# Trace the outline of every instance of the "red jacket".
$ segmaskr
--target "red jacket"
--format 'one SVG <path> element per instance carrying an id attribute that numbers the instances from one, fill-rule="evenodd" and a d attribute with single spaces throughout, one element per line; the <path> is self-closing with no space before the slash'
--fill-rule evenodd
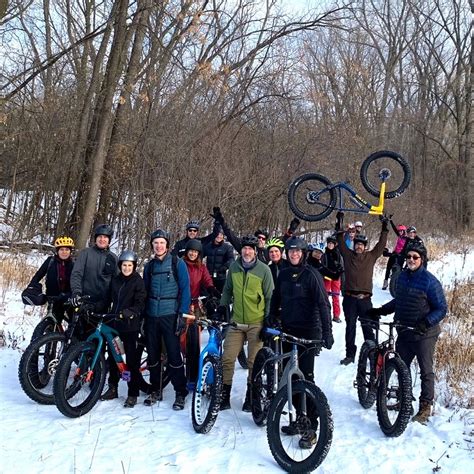
<path id="1" fill-rule="evenodd" d="M 192 300 L 196 300 L 201 294 L 201 290 L 202 288 L 206 289 L 210 287 L 214 287 L 212 279 L 206 266 L 199 260 L 192 262 L 185 258 L 182 260 L 184 260 L 187 266 L 190 281 L 191 297 Z"/>

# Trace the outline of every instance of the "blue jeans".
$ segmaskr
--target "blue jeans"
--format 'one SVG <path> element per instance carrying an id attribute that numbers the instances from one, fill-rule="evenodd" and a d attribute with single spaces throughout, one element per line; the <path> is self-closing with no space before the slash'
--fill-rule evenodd
<path id="1" fill-rule="evenodd" d="M 175 335 L 176 315 L 168 315 L 170 316 L 151 317 L 146 315 L 145 322 L 145 328 L 146 344 L 148 355 L 148 366 L 150 373 L 150 382 L 154 391 L 160 391 L 160 380 L 162 345 L 163 341 L 165 345 L 167 354 L 167 369 L 170 374 L 171 381 L 177 395 L 186 396 L 188 392 L 186 386 L 186 381 L 183 361 L 180 349 L 180 344 L 179 337 Z"/>

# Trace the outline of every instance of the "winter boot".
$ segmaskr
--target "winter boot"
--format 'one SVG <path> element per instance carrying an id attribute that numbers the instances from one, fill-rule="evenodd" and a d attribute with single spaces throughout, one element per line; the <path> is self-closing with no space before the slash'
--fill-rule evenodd
<path id="1" fill-rule="evenodd" d="M 342 321 L 340 317 L 338 316 L 333 316 L 332 321 L 338 323 L 342 323 Z"/>
<path id="2" fill-rule="evenodd" d="M 111 385 L 109 385 L 109 387 L 107 391 L 101 395 L 101 399 L 102 401 L 106 401 L 118 398 L 118 390 L 117 386 Z"/>
<path id="3" fill-rule="evenodd" d="M 246 412 L 250 412 L 252 411 L 251 406 L 251 384 L 247 384 L 247 389 L 244 402 L 242 407 L 242 411 Z"/>
<path id="4" fill-rule="evenodd" d="M 222 391 L 221 398 L 220 410 L 226 410 L 231 408 L 230 403 L 230 397 L 232 385 L 228 385 L 224 384 L 223 387 Z"/>
<path id="5" fill-rule="evenodd" d="M 346 356 L 345 358 L 340 361 L 340 364 L 346 366 L 352 363 L 354 363 L 354 357 L 350 357 Z"/>
<path id="6" fill-rule="evenodd" d="M 137 398 L 139 397 L 133 396 L 128 396 L 123 406 L 125 407 L 123 408 L 133 408 L 137 403 Z"/>
<path id="7" fill-rule="evenodd" d="M 150 406 L 154 405 L 157 401 L 161 401 L 162 399 L 160 392 L 154 391 L 149 394 L 149 395 L 144 401 L 144 405 L 149 406 Z"/>
<path id="8" fill-rule="evenodd" d="M 317 437 L 316 432 L 312 429 L 308 429 L 310 430 L 305 431 L 302 436 L 298 443 L 300 448 L 303 449 L 310 449 L 315 445 L 317 441 Z"/>
<path id="9" fill-rule="evenodd" d="M 172 408 L 177 411 L 182 410 L 184 409 L 185 405 L 185 397 L 184 395 L 176 394 L 175 402 L 173 404 Z"/>
<path id="10" fill-rule="evenodd" d="M 388 286 L 388 280 L 386 279 L 384 279 L 383 283 L 382 290 L 387 290 Z"/>
<path id="11" fill-rule="evenodd" d="M 412 421 L 416 421 L 422 424 L 426 424 L 428 422 L 429 418 L 431 415 L 431 403 L 427 401 L 420 400 L 420 404 L 418 413 L 412 418 Z"/>

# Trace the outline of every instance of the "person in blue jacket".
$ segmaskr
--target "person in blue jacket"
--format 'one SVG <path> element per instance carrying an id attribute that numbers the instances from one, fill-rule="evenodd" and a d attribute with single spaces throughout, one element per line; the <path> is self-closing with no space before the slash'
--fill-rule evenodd
<path id="1" fill-rule="evenodd" d="M 412 420 L 425 424 L 431 415 L 431 409 L 434 398 L 434 380 L 433 361 L 436 343 L 441 331 L 439 322 L 445 317 L 447 310 L 447 303 L 441 284 L 438 279 L 425 268 L 424 263 L 427 258 L 427 251 L 422 242 L 414 242 L 406 250 L 406 258 L 407 266 L 401 273 L 398 280 L 395 298 L 379 308 L 373 308 L 367 312 L 367 316 L 377 320 L 380 315 L 395 313 L 394 320 L 413 329 L 399 328 L 396 349 L 408 368 L 415 357 L 419 364 L 421 375 L 421 389 L 419 410 Z"/>
<path id="2" fill-rule="evenodd" d="M 185 372 L 180 347 L 179 337 L 186 326 L 183 314 L 188 312 L 191 302 L 189 277 L 185 262 L 170 253 L 170 238 L 168 232 L 158 229 L 151 234 L 150 241 L 153 250 L 154 256 L 144 267 L 144 279 L 147 296 L 145 310 L 145 332 L 148 355 L 148 365 L 150 372 L 150 380 L 153 390 L 144 403 L 149 406 L 154 405 L 161 398 L 160 385 L 160 365 L 163 340 L 166 347 L 168 364 L 171 380 L 176 393 L 176 397 L 173 407 L 174 411 L 184 409 L 187 393 Z"/>

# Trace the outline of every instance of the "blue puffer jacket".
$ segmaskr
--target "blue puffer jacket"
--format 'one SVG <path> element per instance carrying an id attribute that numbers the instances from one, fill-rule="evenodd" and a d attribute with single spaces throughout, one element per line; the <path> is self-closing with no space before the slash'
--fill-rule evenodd
<path id="1" fill-rule="evenodd" d="M 175 280 L 172 268 L 172 256 L 169 252 L 163 260 L 155 258 L 150 261 L 145 265 L 144 272 L 144 279 L 147 292 L 146 309 L 146 316 L 157 317 L 166 316 L 189 312 L 191 300 L 190 295 L 190 285 L 188 272 L 185 263 L 180 259 L 177 260 L 177 269 L 178 281 Z"/>
<path id="2" fill-rule="evenodd" d="M 388 314 L 395 312 L 394 319 L 403 324 L 414 326 L 420 321 L 425 320 L 430 328 L 436 325 L 445 317 L 447 310 L 447 304 L 441 284 L 436 277 L 422 266 L 414 272 L 407 269 L 403 270 L 398 279 L 395 299 L 382 306 L 382 314 Z"/>

